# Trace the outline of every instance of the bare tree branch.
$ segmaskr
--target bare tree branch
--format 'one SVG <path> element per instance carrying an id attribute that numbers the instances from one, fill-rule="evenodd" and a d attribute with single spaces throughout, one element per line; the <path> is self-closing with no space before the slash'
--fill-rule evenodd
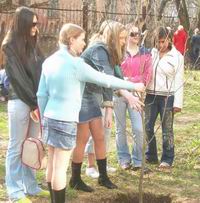
<path id="1" fill-rule="evenodd" d="M 200 8 L 198 14 L 197 20 L 198 18 L 197 22 L 197 26 L 200 30 Z"/>

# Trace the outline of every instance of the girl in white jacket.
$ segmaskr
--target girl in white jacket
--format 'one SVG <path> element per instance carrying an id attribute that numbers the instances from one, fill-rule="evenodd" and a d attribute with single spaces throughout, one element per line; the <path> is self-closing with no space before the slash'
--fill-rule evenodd
<path id="1" fill-rule="evenodd" d="M 145 101 L 145 127 L 147 136 L 148 144 L 146 154 L 146 158 L 147 162 L 152 163 L 158 163 L 156 139 L 154 132 L 155 121 L 159 113 L 161 118 L 162 134 L 162 140 L 163 138 L 162 147 L 163 149 L 162 154 L 160 168 L 168 168 L 172 165 L 174 158 L 174 141 L 173 124 L 174 112 L 180 112 L 182 108 L 183 98 L 183 85 L 184 63 L 184 59 L 182 55 L 172 45 L 172 38 L 167 28 L 161 27 L 156 31 L 155 42 L 155 48 L 152 49 L 153 69 L 153 75 L 152 80 L 147 87 L 147 93 Z"/>

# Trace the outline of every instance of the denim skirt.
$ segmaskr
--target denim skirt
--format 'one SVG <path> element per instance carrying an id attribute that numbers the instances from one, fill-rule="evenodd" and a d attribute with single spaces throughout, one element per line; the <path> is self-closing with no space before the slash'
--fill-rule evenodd
<path id="1" fill-rule="evenodd" d="M 56 120 L 48 118 L 44 118 L 42 124 L 42 139 L 45 144 L 52 146 L 56 148 L 61 148 L 67 150 L 69 150 L 75 147 L 76 140 L 77 124 L 78 123 L 73 122 L 69 122 Z"/>
<path id="2" fill-rule="evenodd" d="M 79 113 L 79 123 L 89 122 L 90 121 L 96 118 L 101 117 L 102 117 L 101 109 L 99 103 L 99 97 L 98 99 L 97 94 L 87 91 L 87 89 L 85 89 L 82 99 L 81 109 Z"/>

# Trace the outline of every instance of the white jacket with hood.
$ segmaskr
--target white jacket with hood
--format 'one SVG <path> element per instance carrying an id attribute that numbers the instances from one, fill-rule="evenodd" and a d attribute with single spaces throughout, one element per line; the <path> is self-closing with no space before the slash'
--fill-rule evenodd
<path id="1" fill-rule="evenodd" d="M 147 93 L 150 94 L 165 96 L 169 96 L 174 95 L 174 107 L 182 108 L 183 104 L 183 95 L 184 73 L 184 59 L 182 55 L 177 51 L 175 47 L 171 47 L 173 48 L 160 59 L 159 55 L 159 51 L 155 48 L 152 49 L 153 74 L 151 82 L 148 84 L 147 89 Z"/>

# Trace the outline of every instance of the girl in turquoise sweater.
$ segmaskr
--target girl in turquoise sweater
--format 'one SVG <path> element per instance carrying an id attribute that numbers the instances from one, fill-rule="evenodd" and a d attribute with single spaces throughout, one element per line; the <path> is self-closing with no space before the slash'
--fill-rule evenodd
<path id="1" fill-rule="evenodd" d="M 43 129 L 43 140 L 48 146 L 48 163 L 46 177 L 51 195 L 51 201 L 58 203 L 65 203 L 66 176 L 67 164 L 69 161 L 72 149 L 75 147 L 76 133 L 76 124 L 78 121 L 79 112 L 81 107 L 82 96 L 85 85 L 85 82 L 95 83 L 95 84 L 109 88 L 123 88 L 131 90 L 143 91 L 145 87 L 141 84 L 135 84 L 131 82 L 127 82 L 105 74 L 98 72 L 88 65 L 80 58 L 78 57 L 82 51 L 85 45 L 84 39 L 85 37 L 85 31 L 77 25 L 73 24 L 64 24 L 61 30 L 59 37 L 60 49 L 54 53 L 54 54 L 47 58 L 43 64 L 41 77 L 37 94 L 38 98 L 38 103 L 42 119 Z"/>

